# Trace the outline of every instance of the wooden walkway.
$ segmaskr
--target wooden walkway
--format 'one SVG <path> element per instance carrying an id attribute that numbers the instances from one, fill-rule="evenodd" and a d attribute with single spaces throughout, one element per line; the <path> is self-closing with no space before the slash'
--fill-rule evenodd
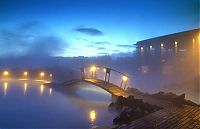
<path id="1" fill-rule="evenodd" d="M 106 82 L 102 80 L 96 79 L 85 79 L 83 80 L 71 80 L 69 81 L 64 83 L 63 85 L 69 85 L 80 82 L 84 82 L 92 84 L 97 86 L 103 89 L 111 94 L 116 96 L 120 96 L 127 97 L 128 95 L 125 90 L 116 85 L 115 85 L 111 83 Z"/>
<path id="2" fill-rule="evenodd" d="M 149 115 L 134 121 L 128 126 L 127 126 L 123 128 L 130 129 L 200 129 L 200 107 L 199 107 L 184 105 L 183 107 L 179 107 L 167 108 L 163 109 Z"/>
<path id="3" fill-rule="evenodd" d="M 115 85 L 111 83 L 106 82 L 101 80 L 95 79 L 85 79 L 84 81 L 88 83 L 94 84 L 95 85 L 105 90 L 111 94 L 116 96 L 120 96 L 127 97 L 128 95 L 125 90 L 124 90 L 118 86 Z"/>
<path id="4" fill-rule="evenodd" d="M 129 125 L 124 125 L 119 129 L 200 129 L 200 107 L 187 105 L 177 106 L 175 105 L 171 102 L 163 100 L 157 99 L 147 96 L 140 95 L 134 94 L 135 98 L 141 99 L 145 102 L 163 107 L 164 108 L 160 110 L 150 114 L 144 117 L 138 119 L 134 121 Z"/>

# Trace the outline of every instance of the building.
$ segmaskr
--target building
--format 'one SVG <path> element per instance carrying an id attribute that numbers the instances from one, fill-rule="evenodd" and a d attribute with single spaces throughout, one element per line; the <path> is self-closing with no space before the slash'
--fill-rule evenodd
<path id="1" fill-rule="evenodd" d="M 186 76 L 189 78 L 193 78 L 196 76 L 200 75 L 199 67 L 200 63 L 200 52 L 199 54 L 200 48 L 200 31 L 199 29 L 196 29 L 192 30 L 176 33 L 158 37 L 145 40 L 137 42 L 136 44 L 137 48 L 138 60 L 138 66 L 141 71 L 141 73 L 148 73 L 156 70 L 161 72 L 163 74 L 173 75 L 176 74 Z"/>
<path id="2" fill-rule="evenodd" d="M 137 82 L 136 87 L 143 89 L 147 89 L 151 92 L 162 91 L 172 92 L 178 94 L 186 93 L 186 98 L 198 103 L 200 103 L 200 44 L 200 29 L 191 30 L 172 34 L 171 34 L 140 41 L 136 43 L 137 49 L 137 60 L 136 60 L 138 72 L 136 77 L 135 75 L 135 82 Z"/>

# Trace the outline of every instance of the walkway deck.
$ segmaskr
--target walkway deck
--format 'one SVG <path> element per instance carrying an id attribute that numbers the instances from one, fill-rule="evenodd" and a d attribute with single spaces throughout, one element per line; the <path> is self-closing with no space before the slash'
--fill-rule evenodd
<path id="1" fill-rule="evenodd" d="M 72 80 L 65 83 L 63 84 L 65 85 L 69 85 L 79 82 L 84 82 L 92 84 L 97 86 L 105 90 L 111 94 L 117 96 L 121 96 L 126 97 L 128 96 L 128 92 L 127 94 L 126 91 L 118 86 L 115 85 L 111 83 L 103 81 L 104 80 L 94 79 L 85 79 L 83 80 Z"/>
<path id="2" fill-rule="evenodd" d="M 134 121 L 128 126 L 124 127 L 127 129 L 200 129 L 200 108 L 198 107 L 185 105 L 182 107 L 177 107 L 169 108 L 165 108 L 161 110 L 144 117 Z"/>
<path id="3" fill-rule="evenodd" d="M 99 87 L 100 87 L 105 90 L 111 94 L 116 96 L 120 96 L 127 97 L 128 95 L 125 90 L 124 90 L 118 86 L 115 85 L 111 83 L 106 82 L 101 80 L 95 79 L 84 79 L 84 81 L 95 85 Z"/>
<path id="4" fill-rule="evenodd" d="M 172 102 L 162 100 L 149 97 L 150 96 L 142 96 L 135 94 L 135 98 L 142 99 L 143 99 L 144 102 L 148 102 L 148 103 L 157 105 L 163 107 L 163 109 L 148 115 L 142 118 L 140 118 L 132 122 L 130 125 L 122 127 L 121 129 L 200 129 L 200 107 L 194 106 L 185 105 L 179 106 L 174 105 Z"/>

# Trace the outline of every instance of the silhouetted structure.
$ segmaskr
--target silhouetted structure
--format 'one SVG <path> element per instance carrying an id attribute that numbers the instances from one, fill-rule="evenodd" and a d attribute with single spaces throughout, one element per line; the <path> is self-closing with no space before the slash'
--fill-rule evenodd
<path id="1" fill-rule="evenodd" d="M 141 70 L 141 73 L 148 73 L 152 71 L 158 70 L 159 71 L 163 74 L 167 74 L 169 75 L 174 74 L 183 75 L 187 75 L 188 78 L 192 77 L 192 78 L 197 76 L 200 72 L 199 71 L 199 50 L 200 52 L 199 34 L 200 30 L 198 29 L 193 29 L 195 30 L 191 30 L 172 34 L 158 37 L 140 41 L 136 43 L 137 47 L 138 57 L 139 61 L 138 65 L 140 70 Z"/>

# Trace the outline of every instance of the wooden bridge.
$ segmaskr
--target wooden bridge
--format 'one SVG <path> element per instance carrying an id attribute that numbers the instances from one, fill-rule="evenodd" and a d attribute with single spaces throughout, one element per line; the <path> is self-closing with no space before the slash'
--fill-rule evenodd
<path id="1" fill-rule="evenodd" d="M 183 104 L 182 106 L 178 106 L 172 102 L 167 101 L 157 98 L 150 97 L 149 95 L 144 94 L 142 95 L 135 92 L 128 93 L 126 90 L 127 88 L 128 76 L 118 71 L 114 70 L 110 68 L 95 66 L 90 66 L 92 67 L 87 67 L 81 68 L 81 79 L 78 79 L 65 82 L 63 85 L 71 85 L 75 83 L 82 82 L 84 82 L 92 84 L 97 86 L 112 94 L 112 102 L 115 102 L 117 100 L 118 96 L 122 96 L 127 97 L 128 95 L 132 95 L 137 99 L 141 99 L 145 102 L 162 107 L 164 108 L 160 110 L 143 117 L 131 122 L 130 124 L 121 126 L 118 128 L 135 129 L 187 129 L 200 129 L 200 107 L 198 106 L 187 105 Z M 114 127 L 105 127 L 106 129 L 110 129 Z"/>
<path id="2" fill-rule="evenodd" d="M 64 85 L 69 85 L 80 82 L 84 82 L 92 84 L 97 86 L 101 88 L 110 93 L 113 97 L 120 96 L 127 97 L 128 95 L 127 91 L 126 93 L 128 78 L 129 77 L 125 74 L 116 70 L 106 67 L 98 66 L 94 66 L 93 64 L 93 66 L 81 68 L 81 79 L 71 80 L 64 83 Z"/>

